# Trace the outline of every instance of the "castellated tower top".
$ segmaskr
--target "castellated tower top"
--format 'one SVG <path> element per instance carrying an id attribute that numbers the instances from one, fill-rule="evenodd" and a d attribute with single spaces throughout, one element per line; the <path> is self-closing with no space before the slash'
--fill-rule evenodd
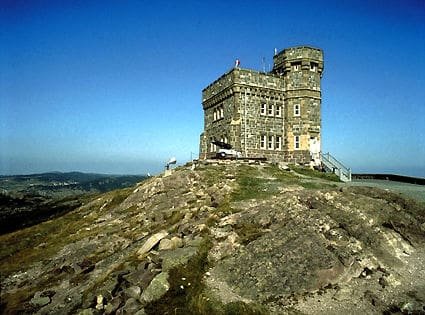
<path id="1" fill-rule="evenodd" d="M 323 71 L 323 51 L 320 49 L 307 46 L 296 46 L 298 47 L 287 48 L 283 50 L 274 56 L 274 64 L 272 72 L 278 74 L 283 75 L 293 70 L 312 70 L 322 75 Z"/>

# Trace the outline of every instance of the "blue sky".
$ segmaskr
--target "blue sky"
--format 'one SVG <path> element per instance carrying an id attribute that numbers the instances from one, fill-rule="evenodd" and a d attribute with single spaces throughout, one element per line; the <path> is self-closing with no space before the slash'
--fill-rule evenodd
<path id="1" fill-rule="evenodd" d="M 238 57 L 243 68 L 262 69 L 262 59 L 271 64 L 274 48 L 282 49 L 298 45 L 309 45 L 323 48 L 325 56 L 325 69 L 322 81 L 322 150 L 332 153 L 356 172 L 391 172 L 425 177 L 425 4 L 424 0 L 414 1 L 210 1 L 2 1 L 0 6 L 0 174 L 21 174 L 56 170 L 136 174 L 161 172 L 167 159 L 174 155 L 181 164 L 198 154 L 199 136 L 203 128 L 201 90 L 231 67 Z"/>

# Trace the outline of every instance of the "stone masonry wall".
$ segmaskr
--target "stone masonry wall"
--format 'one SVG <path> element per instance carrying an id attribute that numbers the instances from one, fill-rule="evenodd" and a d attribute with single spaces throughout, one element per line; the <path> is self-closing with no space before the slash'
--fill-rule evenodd
<path id="1" fill-rule="evenodd" d="M 245 69 L 235 68 L 226 73 L 203 90 L 202 96 L 204 113 L 204 132 L 200 140 L 200 158 L 215 155 L 216 148 L 211 145 L 211 141 L 216 140 L 225 141 L 229 143 L 244 156 L 251 157 L 265 157 L 273 161 L 286 161 L 296 163 L 308 163 L 311 159 L 309 151 L 311 140 L 320 141 L 321 111 L 321 97 L 320 82 L 323 69 L 323 52 L 319 49 L 302 46 L 283 50 L 274 57 L 274 67 L 272 73 L 266 73 Z M 218 119 L 216 114 L 221 108 L 222 113 Z"/>

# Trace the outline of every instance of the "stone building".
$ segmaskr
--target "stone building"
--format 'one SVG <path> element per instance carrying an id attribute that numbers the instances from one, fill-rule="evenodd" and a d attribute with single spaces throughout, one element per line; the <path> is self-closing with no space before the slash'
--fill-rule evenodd
<path id="1" fill-rule="evenodd" d="M 274 65 L 272 71 L 268 73 L 235 67 L 205 88 L 202 92 L 202 102 L 204 113 L 204 130 L 200 137 L 200 159 L 205 159 L 216 155 L 217 147 L 211 142 L 220 141 L 228 143 L 245 157 L 263 157 L 276 162 L 282 161 L 303 164 L 308 163 L 313 159 L 319 162 L 321 117 L 321 78 L 323 71 L 323 53 L 321 49 L 304 46 L 285 49 L 274 56 Z"/>

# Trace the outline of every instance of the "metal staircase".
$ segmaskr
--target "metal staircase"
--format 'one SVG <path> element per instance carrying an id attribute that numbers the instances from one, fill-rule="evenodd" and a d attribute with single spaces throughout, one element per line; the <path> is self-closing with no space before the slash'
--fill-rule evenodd
<path id="1" fill-rule="evenodd" d="M 322 165 L 327 172 L 331 172 L 339 176 L 340 180 L 344 182 L 350 182 L 351 180 L 351 169 L 346 167 L 328 152 L 324 154 L 320 152 L 320 156 L 322 164 Z"/>

